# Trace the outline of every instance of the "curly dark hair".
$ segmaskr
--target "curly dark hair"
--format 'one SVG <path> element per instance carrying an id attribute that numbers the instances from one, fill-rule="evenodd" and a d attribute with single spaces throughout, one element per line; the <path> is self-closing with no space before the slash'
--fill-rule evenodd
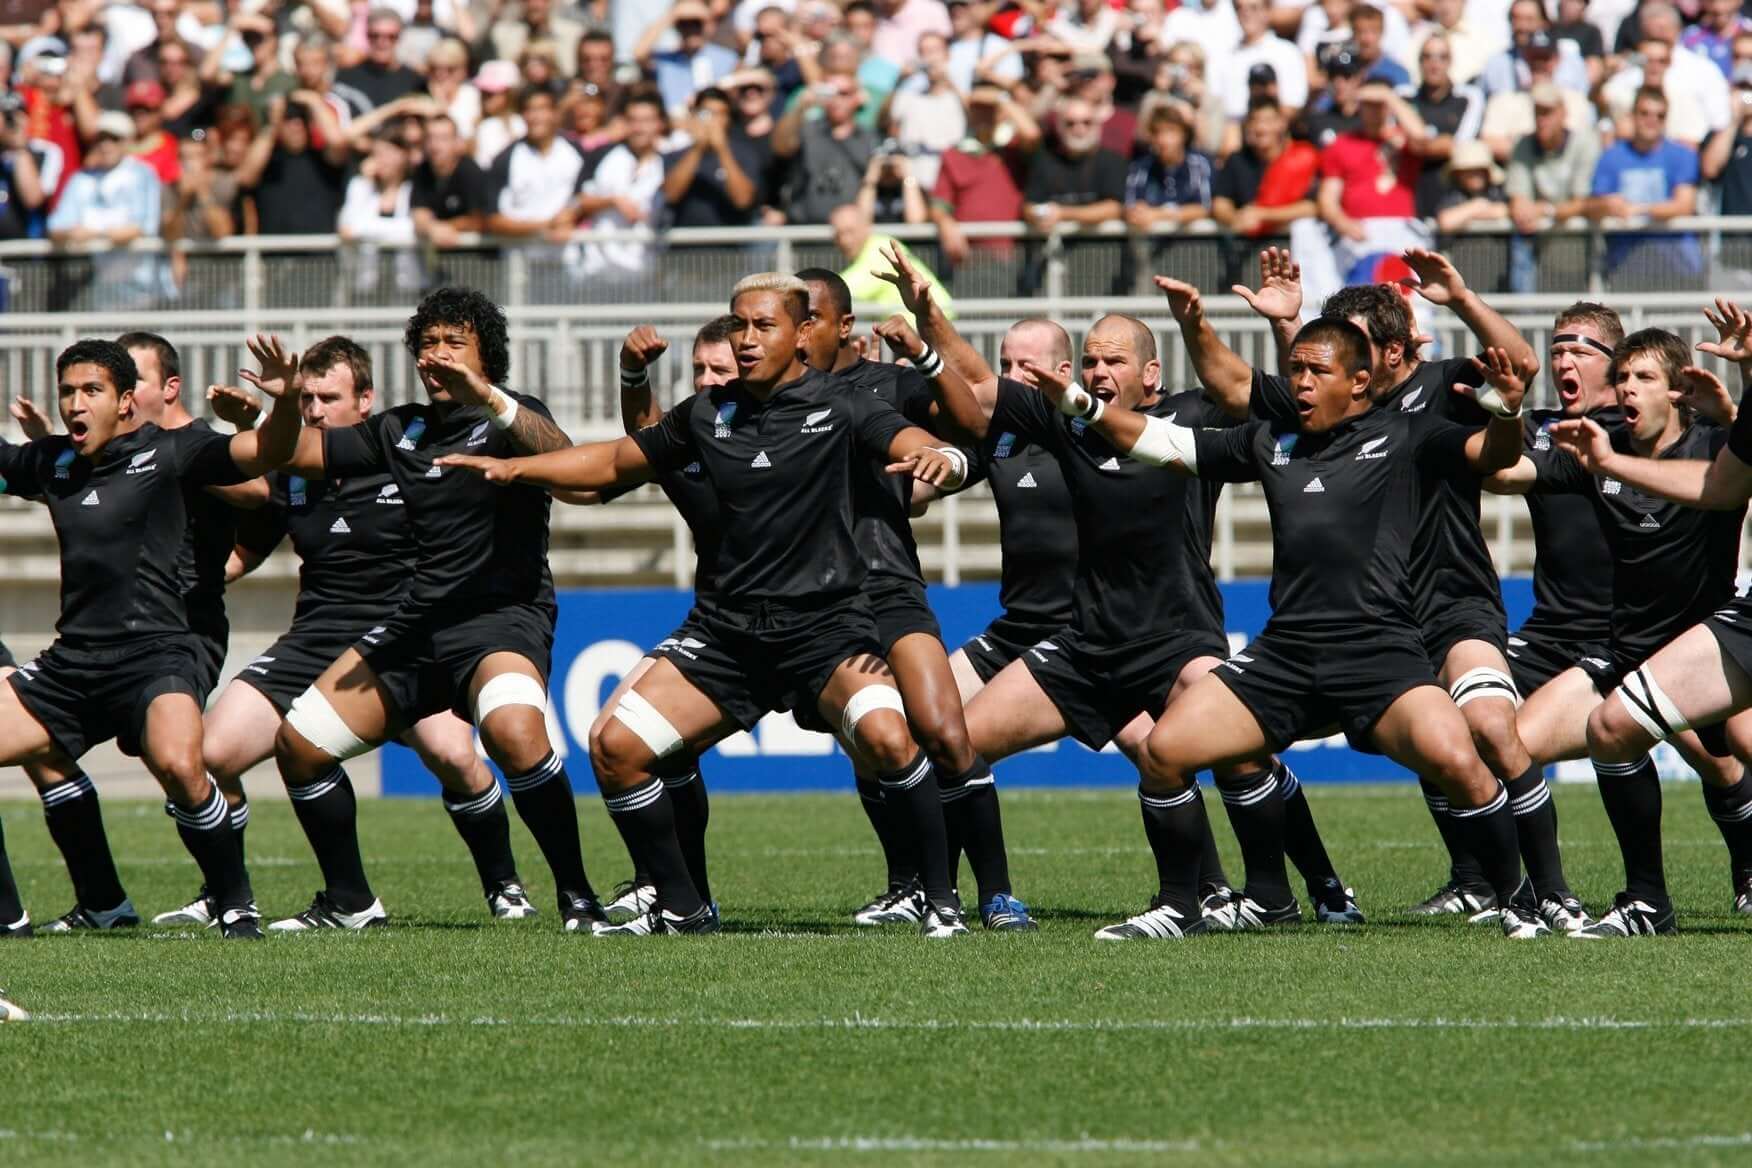
<path id="1" fill-rule="evenodd" d="M 503 310 L 489 298 L 476 290 L 455 285 L 434 290 L 423 298 L 410 318 L 404 332 L 404 346 L 418 360 L 421 339 L 426 329 L 439 325 L 465 325 L 473 330 L 477 338 L 484 373 L 489 381 L 502 386 L 510 373 L 510 357 L 507 321 Z"/>
<path id="2" fill-rule="evenodd" d="M 78 364 L 95 364 L 106 370 L 118 395 L 134 391 L 139 378 L 137 366 L 126 348 L 114 341 L 99 339 L 84 339 L 75 342 L 59 355 L 56 362 L 56 377 L 61 378 L 69 367 Z"/>

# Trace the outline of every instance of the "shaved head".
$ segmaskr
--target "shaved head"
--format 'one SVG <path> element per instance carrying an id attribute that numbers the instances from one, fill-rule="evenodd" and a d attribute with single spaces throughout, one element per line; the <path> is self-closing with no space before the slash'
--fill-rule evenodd
<path id="1" fill-rule="evenodd" d="M 1070 335 L 1059 323 L 1043 317 L 1021 319 L 1012 326 L 1007 334 L 1022 341 L 1045 347 L 1054 367 L 1071 361 L 1073 352 Z"/>
<path id="2" fill-rule="evenodd" d="M 1154 332 L 1138 318 L 1124 314 L 1110 313 L 1100 318 L 1090 333 L 1100 332 L 1110 336 L 1113 330 L 1122 327 L 1129 330 L 1134 355 L 1140 366 L 1156 360 L 1158 356 Z"/>

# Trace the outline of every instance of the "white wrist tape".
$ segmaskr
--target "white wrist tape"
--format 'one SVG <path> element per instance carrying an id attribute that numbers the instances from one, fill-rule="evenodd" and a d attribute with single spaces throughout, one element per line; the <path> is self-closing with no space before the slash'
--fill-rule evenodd
<path id="1" fill-rule="evenodd" d="M 1187 470 L 1196 473 L 1197 468 L 1195 434 L 1194 429 L 1152 416 L 1146 416 L 1144 430 L 1129 453 L 1134 460 L 1164 466 L 1178 463 L 1185 466 Z"/>
<path id="2" fill-rule="evenodd" d="M 1508 419 L 1521 417 L 1521 409 L 1519 405 L 1510 410 L 1497 389 L 1488 384 L 1473 388 L 1467 388 L 1467 392 L 1485 410 L 1498 417 Z"/>
<path id="3" fill-rule="evenodd" d="M 1060 412 L 1070 417 L 1083 419 L 1092 422 L 1098 420 L 1104 411 L 1105 403 L 1077 383 L 1072 382 L 1060 398 L 1058 404 Z"/>
<path id="4" fill-rule="evenodd" d="M 917 371 L 928 380 L 933 380 L 941 374 L 944 366 L 943 359 L 934 349 L 927 345 L 919 355 L 912 359 L 912 363 Z"/>
<path id="5" fill-rule="evenodd" d="M 951 447 L 932 448 L 944 456 L 950 462 L 952 469 L 952 480 L 943 484 L 945 489 L 953 489 L 960 486 L 966 479 L 969 468 L 967 458 L 958 448 Z"/>
<path id="6" fill-rule="evenodd" d="M 650 378 L 648 367 L 642 367 L 637 370 L 629 370 L 623 366 L 619 371 L 620 385 L 623 390 L 629 390 L 642 388 L 649 384 Z"/>
<path id="7" fill-rule="evenodd" d="M 489 408 L 490 419 L 495 427 L 501 430 L 509 430 L 520 408 L 517 400 L 495 386 L 493 392 L 493 403 Z"/>

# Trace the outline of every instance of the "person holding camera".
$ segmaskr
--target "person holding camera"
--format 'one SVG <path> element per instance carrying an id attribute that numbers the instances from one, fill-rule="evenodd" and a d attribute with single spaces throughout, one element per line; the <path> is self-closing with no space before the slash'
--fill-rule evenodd
<path id="1" fill-rule="evenodd" d="M 1717 183 L 1717 212 L 1722 215 L 1735 216 L 1752 214 L 1752 63 L 1743 62 L 1735 67 L 1733 82 L 1733 124 L 1719 130 L 1708 139 L 1700 159 L 1700 169 L 1704 180 Z"/>
<path id="2" fill-rule="evenodd" d="M 787 218 L 793 224 L 825 224 L 834 208 L 855 200 L 877 144 L 876 136 L 855 123 L 864 94 L 853 74 L 838 72 L 805 89 L 774 130 L 772 142 L 775 156 L 792 162 Z M 820 110 L 820 116 L 808 121 L 811 110 Z"/>
<path id="3" fill-rule="evenodd" d="M 752 224 L 763 195 L 763 177 L 770 167 L 771 153 L 766 144 L 747 135 L 734 115 L 732 100 L 724 90 L 714 87 L 701 90 L 694 98 L 692 118 L 681 125 L 692 141 L 686 149 L 665 154 L 663 196 L 672 212 L 674 226 L 682 227 L 742 226 Z"/>
<path id="4" fill-rule="evenodd" d="M 36 156 L 31 151 L 25 125 L 23 102 L 16 94 L 0 91 L 0 239 L 9 240 L 28 238 L 37 232 L 43 208 L 47 200 Z"/>
<path id="5" fill-rule="evenodd" d="M 913 171 L 917 159 L 909 157 L 903 144 L 891 138 L 881 143 L 870 159 L 855 203 L 865 217 L 878 224 L 904 223 L 913 224 L 927 222 L 929 210 L 920 182 Z"/>
<path id="6" fill-rule="evenodd" d="M 927 33 L 919 37 L 916 60 L 903 70 L 901 81 L 886 100 L 878 119 L 910 161 L 910 174 L 922 188 L 929 189 L 935 181 L 942 154 L 962 140 L 967 134 L 967 118 L 961 93 L 955 88 L 949 72 L 949 43 L 938 33 Z"/>

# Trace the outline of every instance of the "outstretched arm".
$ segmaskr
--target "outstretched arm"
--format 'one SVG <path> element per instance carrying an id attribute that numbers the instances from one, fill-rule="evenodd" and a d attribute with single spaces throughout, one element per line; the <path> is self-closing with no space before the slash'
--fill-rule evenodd
<path id="1" fill-rule="evenodd" d="M 890 443 L 888 454 L 891 461 L 887 468 L 890 474 L 910 474 L 915 480 L 947 492 L 956 490 L 964 484 L 971 466 L 966 454 L 957 448 L 943 444 L 937 437 L 921 427 L 908 426 L 897 433 Z"/>
<path id="2" fill-rule="evenodd" d="M 1224 411 L 1233 417 L 1246 418 L 1251 402 L 1253 368 L 1219 339 L 1204 313 L 1199 292 L 1193 285 L 1161 275 L 1154 277 L 1155 284 L 1167 296 L 1171 311 L 1179 325 L 1184 344 L 1200 383 Z"/>
<path id="3" fill-rule="evenodd" d="M 593 443 L 524 457 L 505 459 L 459 455 L 445 455 L 436 460 L 437 465 L 458 468 L 480 474 L 490 482 L 501 485 L 523 484 L 554 490 L 588 491 L 647 482 L 653 477 L 654 471 L 641 448 L 631 437 Z"/>
<path id="4" fill-rule="evenodd" d="M 1540 363 L 1532 347 L 1513 325 L 1466 285 L 1463 278 L 1448 257 L 1440 253 L 1423 249 L 1410 249 L 1403 253 L 1403 259 L 1416 276 L 1416 281 L 1403 281 L 1432 304 L 1451 308 L 1483 346 L 1506 351 L 1522 381 L 1530 382 L 1539 373 Z"/>
<path id="5" fill-rule="evenodd" d="M 1524 439 L 1521 417 L 1521 405 L 1525 391 L 1525 382 L 1520 375 L 1512 355 L 1502 348 L 1487 348 L 1481 357 L 1472 358 L 1472 364 L 1485 377 L 1485 384 L 1470 393 L 1492 416 L 1488 424 L 1467 438 L 1465 453 L 1468 465 L 1480 475 L 1487 476 L 1514 468 L 1522 458 Z"/>
<path id="6" fill-rule="evenodd" d="M 231 459 L 240 470 L 252 476 L 258 476 L 287 464 L 300 452 L 302 420 L 297 397 L 298 355 L 287 351 L 277 335 L 257 335 L 248 340 L 247 347 L 261 366 L 261 373 L 242 371 L 239 375 L 275 401 L 267 422 L 260 428 L 237 433 L 230 440 Z M 320 435 L 316 435 L 318 447 L 320 452 Z"/>
<path id="7" fill-rule="evenodd" d="M 1614 478 L 1646 493 L 1702 509 L 1735 510 L 1752 498 L 1752 466 L 1733 447 L 1739 444 L 1745 451 L 1746 444 L 1731 437 L 1729 446 L 1719 451 L 1713 460 L 1675 460 L 1638 457 L 1615 451 L 1606 432 L 1589 418 L 1560 421 L 1551 428 L 1555 442 L 1574 455 L 1591 474 Z"/>
<path id="8" fill-rule="evenodd" d="M 1482 488 L 1491 493 L 1501 495 L 1525 495 L 1533 492 L 1538 480 L 1537 466 L 1523 454 L 1515 464 L 1504 470 L 1498 471 L 1484 478 Z"/>
<path id="9" fill-rule="evenodd" d="M 1197 474 L 1196 447 L 1193 428 L 1103 402 L 1082 388 L 1072 386 L 1052 371 L 1026 360 L 1022 366 L 1038 390 L 1052 401 L 1062 414 L 1080 418 L 1115 447 L 1135 460 L 1165 467 L 1189 475 Z"/>
<path id="10" fill-rule="evenodd" d="M 478 405 L 488 412 L 494 424 L 505 431 L 515 447 L 531 454 L 539 454 L 567 449 L 572 445 L 571 440 L 555 422 L 540 411 L 524 405 L 486 380 L 481 374 L 464 366 L 448 352 L 433 349 L 420 358 L 416 368 L 421 374 L 433 376 L 455 401 L 462 405 Z"/>
<path id="11" fill-rule="evenodd" d="M 893 271 L 875 274 L 898 289 L 904 306 L 913 314 L 919 336 L 946 368 L 953 370 L 954 377 L 938 377 L 928 354 L 921 354 L 926 364 L 919 366 L 937 394 L 945 429 L 974 442 L 985 438 L 996 399 L 997 375 L 978 352 L 958 333 L 932 297 L 930 282 L 919 272 L 901 249 L 888 245 L 883 252 Z"/>

